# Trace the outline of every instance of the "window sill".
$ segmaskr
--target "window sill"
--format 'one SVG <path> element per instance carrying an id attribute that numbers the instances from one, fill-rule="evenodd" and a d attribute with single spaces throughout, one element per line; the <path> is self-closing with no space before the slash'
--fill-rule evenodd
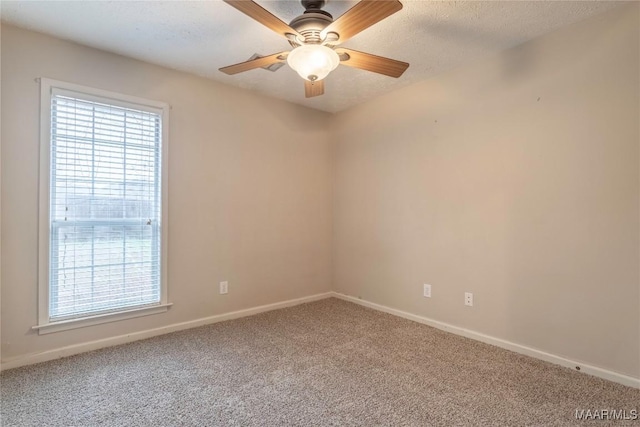
<path id="1" fill-rule="evenodd" d="M 38 325 L 32 327 L 33 330 L 37 330 L 39 335 L 47 334 L 62 331 L 90 326 L 150 315 L 166 312 L 172 304 L 167 303 L 157 305 L 135 308 L 127 310 L 90 316 L 79 318 L 60 321 Z"/>

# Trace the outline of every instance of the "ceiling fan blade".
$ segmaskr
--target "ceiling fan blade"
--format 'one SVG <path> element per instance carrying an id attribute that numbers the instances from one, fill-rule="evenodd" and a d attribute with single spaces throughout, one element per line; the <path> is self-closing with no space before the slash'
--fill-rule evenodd
<path id="1" fill-rule="evenodd" d="M 340 56 L 341 60 L 340 64 L 369 71 L 374 72 L 396 78 L 400 77 L 409 66 L 408 63 L 357 51 L 344 48 L 337 48 L 336 51 Z"/>
<path id="2" fill-rule="evenodd" d="M 297 36 L 300 36 L 298 32 L 285 23 L 255 2 L 250 0 L 223 0 L 228 4 L 245 14 L 279 34 L 285 37 L 289 34 Z"/>
<path id="3" fill-rule="evenodd" d="M 305 80 L 305 98 L 309 98 L 322 95 L 324 94 L 324 80 L 320 80 L 313 82 Z"/>
<path id="4" fill-rule="evenodd" d="M 254 59 L 240 63 L 224 67 L 218 70 L 229 75 L 231 75 L 257 68 L 268 66 L 275 63 L 280 62 L 284 62 L 289 52 L 285 51 L 271 55 Z"/>
<path id="5" fill-rule="evenodd" d="M 403 5 L 399 0 L 362 0 L 333 22 L 322 31 L 322 37 L 325 37 L 330 31 L 338 34 L 340 39 L 335 43 L 343 43 L 360 32 L 402 9 Z"/>

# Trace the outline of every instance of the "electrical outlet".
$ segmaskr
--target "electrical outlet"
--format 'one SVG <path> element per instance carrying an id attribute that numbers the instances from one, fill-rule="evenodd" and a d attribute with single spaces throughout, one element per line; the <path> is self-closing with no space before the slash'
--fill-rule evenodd
<path id="1" fill-rule="evenodd" d="M 219 293 L 222 294 L 227 294 L 228 292 L 228 282 L 226 281 L 222 281 L 224 282 L 220 282 L 219 287 Z"/>
<path id="2" fill-rule="evenodd" d="M 427 298 L 430 298 L 431 296 L 431 285 L 429 284 L 424 284 L 423 291 L 423 296 Z"/>
<path id="3" fill-rule="evenodd" d="M 473 294 L 470 292 L 465 292 L 465 300 L 464 302 L 466 306 L 473 306 Z"/>

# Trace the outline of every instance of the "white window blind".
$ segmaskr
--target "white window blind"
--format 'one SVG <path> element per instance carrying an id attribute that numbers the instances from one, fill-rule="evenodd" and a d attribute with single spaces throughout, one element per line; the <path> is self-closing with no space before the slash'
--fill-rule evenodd
<path id="1" fill-rule="evenodd" d="M 50 201 L 49 282 L 48 321 L 53 322 L 161 303 L 162 219 L 161 159 L 162 153 L 162 112 L 97 97 L 54 88 L 51 92 Z"/>

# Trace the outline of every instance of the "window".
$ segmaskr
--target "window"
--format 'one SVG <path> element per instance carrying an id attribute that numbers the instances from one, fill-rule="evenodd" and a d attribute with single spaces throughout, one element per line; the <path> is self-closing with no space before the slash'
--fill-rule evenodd
<path id="1" fill-rule="evenodd" d="M 164 311 L 168 308 L 166 282 L 166 125 L 168 106 L 164 104 L 54 81 L 41 79 L 42 110 L 40 229 L 39 325 L 34 328 L 44 333 Z"/>

